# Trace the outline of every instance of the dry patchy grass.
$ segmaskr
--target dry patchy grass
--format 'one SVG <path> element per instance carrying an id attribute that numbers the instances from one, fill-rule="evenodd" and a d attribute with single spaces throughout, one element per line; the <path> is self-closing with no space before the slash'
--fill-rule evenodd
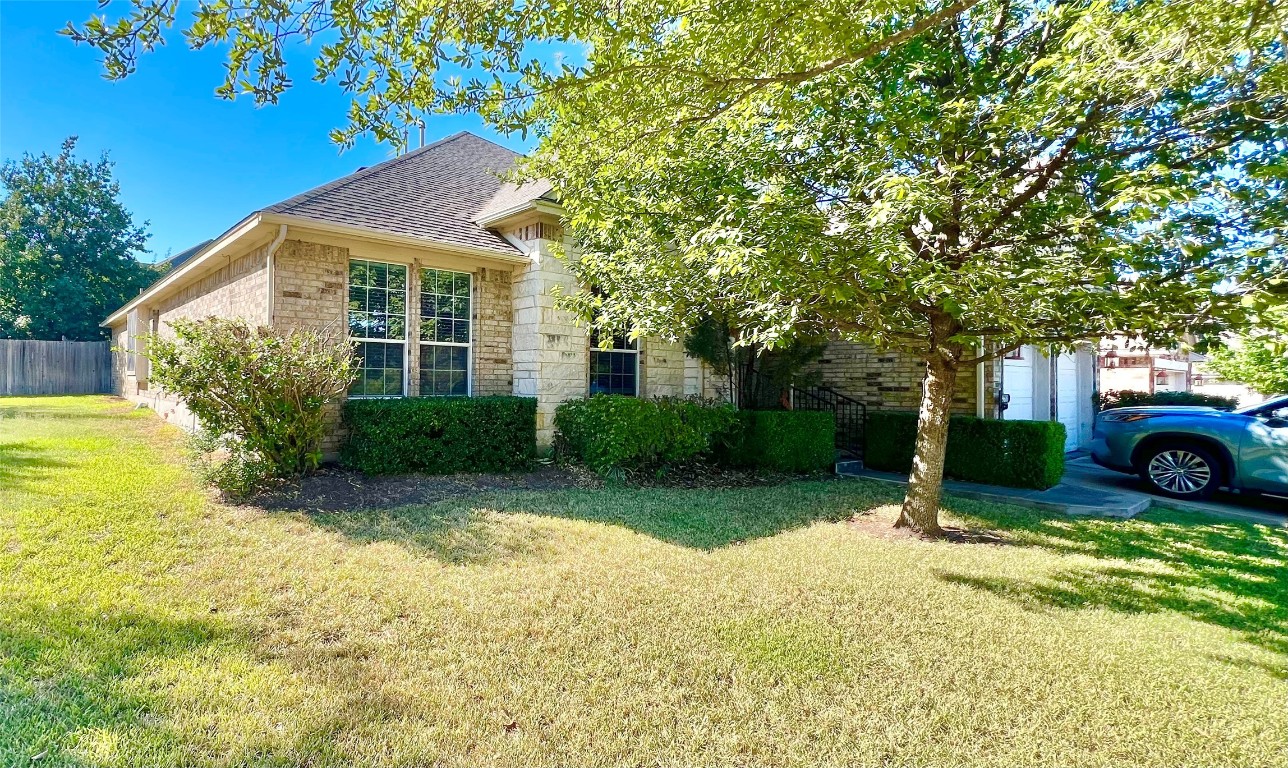
<path id="1" fill-rule="evenodd" d="M 839 481 L 727 490 L 605 489 L 498 491 L 402 509 L 320 513 L 280 512 L 215 505 L 176 459 L 175 435 L 149 415 L 107 398 L 0 399 L 0 765 L 802 765 L 1284 766 L 1288 752 L 1288 539 L 1282 530 L 1167 513 L 1131 522 L 1063 519 L 978 503 L 952 502 L 956 522 L 1004 544 L 931 543 L 872 535 L 848 521 L 854 515 L 889 516 L 893 499 L 886 487 Z"/>

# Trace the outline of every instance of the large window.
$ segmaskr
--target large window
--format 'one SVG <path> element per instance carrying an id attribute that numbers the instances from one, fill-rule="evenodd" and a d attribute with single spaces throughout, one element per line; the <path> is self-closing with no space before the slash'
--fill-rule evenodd
<path id="1" fill-rule="evenodd" d="M 423 396 L 465 396 L 470 394 L 471 294 L 471 278 L 469 274 L 442 270 L 426 269 L 421 271 L 420 302 L 420 332 L 419 393 Z"/>
<path id="2" fill-rule="evenodd" d="M 407 266 L 352 259 L 349 265 L 349 291 L 348 320 L 350 336 L 357 342 L 360 369 L 358 378 L 350 390 L 351 396 L 400 396 L 404 394 L 406 349 L 407 291 Z"/>
<path id="3" fill-rule="evenodd" d="M 614 394 L 636 396 L 638 392 L 638 348 L 636 343 L 627 339 L 625 335 L 614 335 L 610 349 L 601 349 L 599 337 L 592 333 L 590 359 L 590 394 Z"/>

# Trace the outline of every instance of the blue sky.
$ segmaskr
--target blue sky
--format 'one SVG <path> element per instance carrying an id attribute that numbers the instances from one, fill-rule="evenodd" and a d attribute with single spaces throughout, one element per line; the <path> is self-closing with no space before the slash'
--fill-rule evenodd
<path id="1" fill-rule="evenodd" d="M 106 150 L 114 163 L 124 203 L 139 223 L 148 221 L 150 261 L 217 235 L 252 211 L 391 156 L 391 149 L 366 139 L 343 153 L 327 137 L 328 131 L 344 124 L 348 99 L 338 86 L 312 82 L 311 51 L 299 48 L 290 68 L 295 85 L 276 105 L 257 108 L 247 96 L 231 102 L 216 98 L 213 90 L 222 82 L 224 53 L 218 50 L 188 51 L 176 29 L 165 48 L 143 57 L 137 72 L 122 82 L 105 81 L 97 52 L 57 34 L 68 21 L 82 22 L 97 11 L 97 3 L 0 0 L 0 159 L 17 159 L 24 153 L 56 153 L 65 136 L 79 135 L 78 155 L 94 158 Z M 517 137 L 500 137 L 474 116 L 437 117 L 427 120 L 427 142 L 466 129 L 519 151 L 529 148 Z M 119 13 L 125 8 L 118 2 L 107 11 Z"/>

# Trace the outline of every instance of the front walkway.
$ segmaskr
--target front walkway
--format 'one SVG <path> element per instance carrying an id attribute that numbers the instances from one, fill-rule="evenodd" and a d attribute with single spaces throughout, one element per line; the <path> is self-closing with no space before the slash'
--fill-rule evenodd
<path id="1" fill-rule="evenodd" d="M 944 490 L 961 497 L 1000 503 L 1008 503 L 1072 515 L 1093 515 L 1107 517 L 1131 518 L 1155 506 L 1201 512 L 1242 521 L 1288 528 L 1288 500 L 1266 497 L 1259 500 L 1221 491 L 1212 501 L 1195 502 L 1181 501 L 1151 494 L 1145 491 L 1138 478 L 1104 469 L 1082 456 L 1067 460 L 1064 481 L 1044 491 L 987 485 L 945 479 Z M 837 463 L 837 474 L 905 485 L 908 478 L 902 474 L 876 471 L 862 467 L 859 461 Z"/>

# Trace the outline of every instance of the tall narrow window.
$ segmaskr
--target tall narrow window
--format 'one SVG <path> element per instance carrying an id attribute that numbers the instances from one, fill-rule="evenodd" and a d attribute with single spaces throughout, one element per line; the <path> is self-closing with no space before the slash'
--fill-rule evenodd
<path id="1" fill-rule="evenodd" d="M 125 349 L 125 373 L 133 376 L 136 372 L 136 361 L 138 349 L 138 341 L 140 320 L 137 308 L 127 315 Z"/>
<path id="2" fill-rule="evenodd" d="M 419 393 L 423 396 L 466 396 L 470 394 L 470 368 L 472 333 L 471 322 L 471 274 L 431 269 L 423 269 L 420 275 L 420 330 Z"/>
<path id="3" fill-rule="evenodd" d="M 349 264 L 349 297 L 348 320 L 350 337 L 357 342 L 360 374 L 349 392 L 351 396 L 400 396 L 404 394 L 406 349 L 407 289 L 407 266 L 368 261 L 351 260 Z"/>
<path id="4" fill-rule="evenodd" d="M 623 335 L 614 335 L 610 349 L 601 349 L 598 334 L 591 335 L 590 367 L 590 395 L 602 393 L 634 396 L 638 395 L 638 345 Z"/>

